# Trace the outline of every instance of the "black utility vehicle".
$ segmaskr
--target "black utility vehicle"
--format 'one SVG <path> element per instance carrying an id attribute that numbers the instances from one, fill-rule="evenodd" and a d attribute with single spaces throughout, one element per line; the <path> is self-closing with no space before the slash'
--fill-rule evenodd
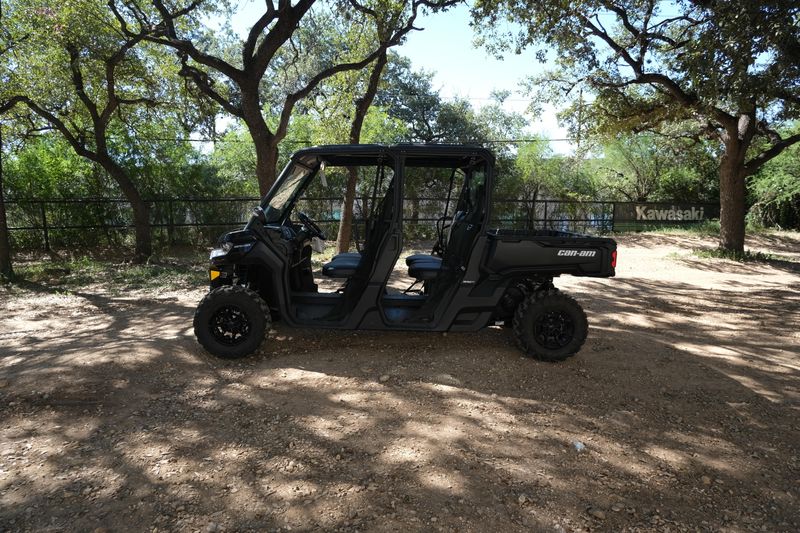
<path id="1" fill-rule="evenodd" d="M 496 324 L 510 326 L 524 354 L 548 361 L 563 360 L 579 351 L 587 336 L 587 318 L 577 302 L 554 287 L 553 278 L 563 274 L 599 277 L 615 276 L 616 241 L 551 230 L 503 230 L 490 223 L 495 157 L 481 147 L 453 145 L 336 145 L 310 148 L 296 152 L 243 230 L 226 233 L 210 258 L 211 289 L 197 307 L 193 327 L 200 344 L 217 357 L 241 357 L 257 351 L 275 319 L 291 326 L 348 329 L 468 332 Z M 363 241 L 355 252 L 336 255 L 322 267 L 321 276 L 315 280 L 311 256 L 326 237 L 320 225 L 299 210 L 314 182 L 326 180 L 325 173 L 354 171 L 367 181 L 370 198 L 365 199 Z M 410 255 L 396 267 L 403 250 L 404 191 L 409 179 L 422 177 L 432 186 L 448 186 L 448 199 L 437 223 L 438 240 L 429 254 Z M 401 292 L 389 286 L 390 277 L 401 266 L 414 284 Z M 327 293 L 320 289 L 322 276 L 340 286 Z"/>

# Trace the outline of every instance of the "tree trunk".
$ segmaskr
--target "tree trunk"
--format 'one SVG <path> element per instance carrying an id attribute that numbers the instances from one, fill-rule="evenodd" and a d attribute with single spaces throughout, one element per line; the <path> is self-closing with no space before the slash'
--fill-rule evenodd
<path id="1" fill-rule="evenodd" d="M 0 128 L 0 280 L 10 281 L 14 279 L 9 235 L 5 208 L 2 157 L 3 142 L 2 135 L 2 131 Z"/>
<path id="2" fill-rule="evenodd" d="M 261 196 L 265 196 L 274 183 L 277 175 L 278 151 L 278 145 L 280 141 L 270 130 L 264 119 L 259 101 L 258 85 L 254 83 L 253 87 L 241 87 L 242 95 L 242 117 L 248 129 L 255 147 L 256 157 L 256 175 Z"/>
<path id="3" fill-rule="evenodd" d="M 371 72 L 367 87 L 364 94 L 356 101 L 354 117 L 351 126 L 349 140 L 351 144 L 359 144 L 364 119 L 376 95 L 381 76 L 388 60 L 387 51 L 383 50 L 376 60 L 375 64 Z M 340 254 L 349 250 L 352 233 L 353 206 L 358 175 L 357 169 L 350 167 L 348 171 L 348 180 L 342 207 L 342 212 L 337 239 L 337 249 Z"/>
<path id="4" fill-rule="evenodd" d="M 355 194 L 358 172 L 357 168 L 353 167 L 348 167 L 348 177 L 346 186 L 345 195 L 342 206 L 341 218 L 337 238 L 337 253 L 343 253 L 349 250 L 352 234 L 353 215 Z"/>
<path id="5" fill-rule="evenodd" d="M 134 263 L 144 263 L 153 255 L 151 234 L 150 227 L 150 208 L 137 193 L 135 200 L 130 199 L 133 210 L 135 233 L 135 242 Z"/>
<path id="6" fill-rule="evenodd" d="M 745 155 L 747 150 L 746 144 L 736 138 L 725 141 L 725 152 L 722 158 L 720 168 L 720 247 L 726 250 L 734 252 L 743 252 L 745 239 L 746 185 Z"/>
<path id="7" fill-rule="evenodd" d="M 107 156 L 100 156 L 98 161 L 101 165 L 118 184 L 121 190 L 130 203 L 133 213 L 133 219 L 135 234 L 135 241 L 134 262 L 140 264 L 145 262 L 153 254 L 150 221 L 150 207 L 142 198 L 138 190 L 123 168 Z"/>
<path id="8" fill-rule="evenodd" d="M 256 174 L 258 179 L 260 195 L 263 197 L 267 194 L 277 178 L 277 168 L 279 153 L 277 143 L 273 140 L 263 143 L 256 143 Z"/>

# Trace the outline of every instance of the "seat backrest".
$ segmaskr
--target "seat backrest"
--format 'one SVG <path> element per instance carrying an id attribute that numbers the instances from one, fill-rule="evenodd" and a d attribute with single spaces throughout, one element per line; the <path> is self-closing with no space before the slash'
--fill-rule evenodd
<path id="1" fill-rule="evenodd" d="M 482 224 L 485 213 L 484 184 L 480 184 L 471 188 L 465 188 L 459 200 L 458 210 L 455 214 L 451 225 L 443 259 L 443 263 L 446 269 L 459 269 L 467 264 L 469 258 L 469 254 L 476 235 Z"/>
<path id="2" fill-rule="evenodd" d="M 361 254 L 361 258 L 354 273 L 346 282 L 342 297 L 339 303 L 329 314 L 325 319 L 332 320 L 339 320 L 345 317 L 354 307 L 359 300 L 369 282 L 374 264 L 385 244 L 386 238 L 392 225 L 395 209 L 394 187 L 395 183 L 393 178 L 380 205 L 379 210 L 373 210 L 369 223 L 370 229 Z"/>
<path id="3" fill-rule="evenodd" d="M 436 278 L 428 281 L 429 285 L 428 297 L 424 304 L 406 320 L 411 321 L 429 322 L 434 319 L 434 314 L 440 303 L 456 290 L 469 262 L 472 249 L 479 231 L 482 227 L 486 215 L 485 200 L 485 185 L 482 181 L 471 186 L 468 180 L 461 192 L 442 259 L 442 267 L 438 272 Z"/>

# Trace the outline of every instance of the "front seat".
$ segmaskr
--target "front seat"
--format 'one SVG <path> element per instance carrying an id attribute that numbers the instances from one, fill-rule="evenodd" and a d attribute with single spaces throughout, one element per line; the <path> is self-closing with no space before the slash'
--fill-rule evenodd
<path id="1" fill-rule="evenodd" d="M 336 256 L 328 263 L 322 266 L 322 271 L 323 275 L 333 278 L 349 278 L 354 275 L 361 261 L 361 254 L 351 254 L 340 254 Z"/>

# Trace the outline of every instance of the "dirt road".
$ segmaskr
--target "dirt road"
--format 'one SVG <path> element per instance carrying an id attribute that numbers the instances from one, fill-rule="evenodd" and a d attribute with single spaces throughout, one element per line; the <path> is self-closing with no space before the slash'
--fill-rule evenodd
<path id="1" fill-rule="evenodd" d="M 203 287 L 126 291 L 110 285 L 66 290 L 53 285 L 0 290 L 0 530 L 17 531 L 601 531 L 799 531 L 800 520 L 800 235 L 783 234 L 756 238 L 748 245 L 788 258 L 769 264 L 695 258 L 688 250 L 714 244 L 711 239 L 645 235 L 620 238 L 618 278 L 607 280 L 560 279 L 556 285 L 576 296 L 588 312 L 591 333 L 583 350 L 564 364 L 547 364 L 521 358 L 506 330 L 494 327 L 477 334 L 410 334 L 312 332 L 278 328 L 266 354 L 234 362 L 218 361 L 201 351 L 191 333 L 191 317 Z"/>

